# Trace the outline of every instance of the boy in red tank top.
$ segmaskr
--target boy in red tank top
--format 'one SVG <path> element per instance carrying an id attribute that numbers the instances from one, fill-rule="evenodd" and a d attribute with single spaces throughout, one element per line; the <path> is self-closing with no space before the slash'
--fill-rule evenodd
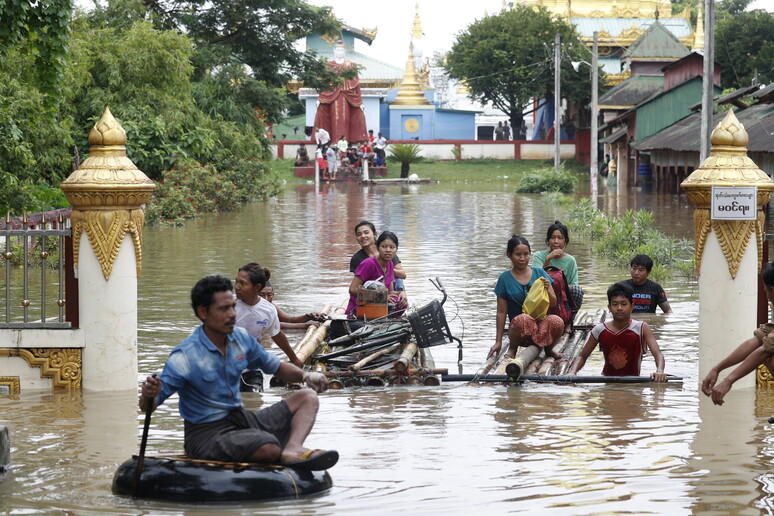
<path id="1" fill-rule="evenodd" d="M 611 322 L 598 323 L 593 329 L 583 349 L 568 373 L 574 375 L 584 366 L 588 357 L 599 344 L 605 359 L 602 376 L 639 376 L 642 358 L 649 349 L 655 360 L 657 369 L 651 376 L 654 381 L 661 382 L 667 381 L 664 371 L 665 361 L 652 331 L 646 322 L 630 319 L 634 308 L 632 290 L 627 284 L 617 283 L 608 288 L 607 294 L 609 303 L 608 308 L 613 318 Z"/>

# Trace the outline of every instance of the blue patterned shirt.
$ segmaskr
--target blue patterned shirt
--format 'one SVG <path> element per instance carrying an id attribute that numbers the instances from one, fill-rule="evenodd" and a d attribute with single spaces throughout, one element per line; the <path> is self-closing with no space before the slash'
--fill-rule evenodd
<path id="1" fill-rule="evenodd" d="M 162 382 L 162 390 L 156 401 L 159 405 L 175 392 L 179 393 L 179 413 L 187 421 L 196 424 L 217 421 L 224 418 L 232 411 L 243 407 L 239 390 L 241 373 L 245 369 L 260 369 L 269 374 L 276 373 L 280 365 L 280 360 L 268 352 L 251 336 L 243 328 L 235 327 L 233 333 L 228 335 L 225 354 L 221 353 L 204 332 L 203 325 L 201 325 L 172 351 L 159 378 Z"/>

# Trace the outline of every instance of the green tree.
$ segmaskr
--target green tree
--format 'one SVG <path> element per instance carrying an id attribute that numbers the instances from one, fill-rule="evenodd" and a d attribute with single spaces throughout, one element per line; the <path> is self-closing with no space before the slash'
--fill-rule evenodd
<path id="1" fill-rule="evenodd" d="M 750 0 L 728 0 L 720 4 L 716 18 L 715 45 L 715 59 L 722 66 L 721 82 L 724 86 L 737 88 L 751 84 L 753 78 L 757 76 L 759 83 L 767 84 L 774 81 L 774 14 L 763 10 L 744 11 Z"/>
<path id="2" fill-rule="evenodd" d="M 4 52 L 17 46 L 26 46 L 35 53 L 35 69 L 46 92 L 51 93 L 56 91 L 64 65 L 69 33 L 69 23 L 73 0 L 0 0 L 0 52 Z M 48 98 L 49 103 L 56 98 L 53 96 Z"/>
<path id="3" fill-rule="evenodd" d="M 523 108 L 534 98 L 553 94 L 554 86 L 553 62 L 555 34 L 560 34 L 562 43 L 561 78 L 562 95 L 577 101 L 583 101 L 590 97 L 590 79 L 587 67 L 576 72 L 571 65 L 572 61 L 589 60 L 589 53 L 580 41 L 574 28 L 542 7 L 534 9 L 526 6 L 520 6 L 511 10 L 484 18 L 473 23 L 458 36 L 448 56 L 447 71 L 452 78 L 466 81 L 473 98 L 483 103 L 489 102 L 508 116 L 513 127 L 521 126 Z"/>
<path id="4" fill-rule="evenodd" d="M 314 7 L 301 0 L 143 0 L 144 4 L 154 15 L 161 28 L 176 29 L 188 34 L 194 41 L 198 52 L 196 79 L 207 77 L 216 67 L 235 62 L 248 66 L 252 77 L 258 81 L 252 90 L 257 106 L 261 107 L 268 122 L 279 122 L 287 102 L 284 87 L 294 77 L 310 87 L 322 87 L 338 79 L 315 53 L 300 51 L 296 48 L 296 41 L 314 32 L 339 34 L 342 23 L 331 16 L 329 7 Z"/>

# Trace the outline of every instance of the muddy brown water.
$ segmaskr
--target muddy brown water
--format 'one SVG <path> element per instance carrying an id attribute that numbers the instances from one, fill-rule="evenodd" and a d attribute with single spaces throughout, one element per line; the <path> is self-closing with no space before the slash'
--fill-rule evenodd
<path id="1" fill-rule="evenodd" d="M 11 430 L 12 466 L 0 481 L 0 513 L 7 514 L 366 514 L 467 514 L 478 509 L 494 514 L 771 514 L 774 510 L 774 478 L 770 466 L 774 449 L 767 417 L 774 414 L 774 396 L 765 392 L 732 390 L 724 407 L 714 407 L 697 392 L 698 296 L 696 283 L 676 275 L 663 283 L 675 314 L 648 316 L 667 361 L 667 372 L 685 377 L 683 385 L 559 385 L 529 384 L 512 388 L 448 383 L 438 387 L 415 386 L 349 389 L 325 392 L 310 446 L 339 449 L 341 460 L 332 470 L 333 490 L 310 499 L 217 507 L 130 500 L 110 494 L 114 468 L 138 450 L 142 418 L 136 407 L 136 392 L 78 393 L 23 392 L 19 399 L 0 399 L 0 423 Z M 316 193 L 312 185 L 289 189 L 276 199 L 231 213 L 203 217 L 181 228 L 153 227 L 144 232 L 143 274 L 139 282 L 139 377 L 160 369 L 170 349 L 197 325 L 187 299 L 193 283 L 205 274 L 220 273 L 233 277 L 240 265 L 253 260 L 271 268 L 276 304 L 292 314 L 342 302 L 349 282 L 348 259 L 357 248 L 351 228 L 363 218 L 398 234 L 411 302 L 420 305 L 441 296 L 427 280 L 440 276 L 450 296 L 445 306 L 453 333 L 464 340 L 464 359 L 459 365 L 455 346 L 432 348 L 437 367 L 474 374 L 483 362 L 494 337 L 495 299 L 492 290 L 498 274 L 509 266 L 504 247 L 511 233 L 523 234 L 540 250 L 547 226 L 561 213 L 538 196 L 512 194 L 512 187 L 469 184 L 403 186 L 333 185 Z M 600 207 L 612 214 L 639 208 L 654 210 L 657 226 L 676 236 L 692 237 L 693 207 L 682 197 L 640 193 L 600 195 Z M 588 309 L 604 308 L 606 287 L 629 273 L 593 255 L 592 243 L 572 235 L 569 251 L 577 258 Z M 182 422 L 172 399 L 154 414 L 147 451 L 182 450 Z M 254 409 L 288 396 L 285 390 L 269 389 L 266 393 L 246 395 L 246 404 Z M 601 358 L 596 353 L 583 371 L 594 375 L 601 370 Z M 643 374 L 655 369 L 651 357 L 645 357 Z"/>

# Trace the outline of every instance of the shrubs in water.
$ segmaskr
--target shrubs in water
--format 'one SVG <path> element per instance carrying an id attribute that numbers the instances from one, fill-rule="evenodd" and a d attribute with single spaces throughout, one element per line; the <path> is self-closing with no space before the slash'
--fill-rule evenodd
<path id="1" fill-rule="evenodd" d="M 180 223 L 185 219 L 197 217 L 201 213 L 233 211 L 242 203 L 264 200 L 277 194 L 280 188 L 279 181 L 261 161 L 230 157 L 222 160 L 217 165 L 204 165 L 191 160 L 181 160 L 170 169 L 164 172 L 162 180 L 157 183 L 157 188 L 147 202 L 145 215 L 147 224 L 168 223 Z"/>
<path id="2" fill-rule="evenodd" d="M 584 198 L 574 205 L 567 214 L 567 224 L 573 231 L 589 237 L 595 244 L 595 250 L 615 264 L 623 267 L 628 266 L 632 257 L 638 254 L 647 254 L 655 261 L 651 276 L 655 280 L 670 278 L 672 270 L 677 270 L 689 278 L 694 277 L 695 265 L 694 246 L 692 240 L 669 236 L 657 229 L 651 227 L 653 222 L 653 213 L 645 210 L 627 210 L 623 216 L 618 217 L 606 215 L 592 206 L 590 199 Z"/>
<path id="3" fill-rule="evenodd" d="M 574 190 L 576 179 L 572 173 L 562 167 L 558 172 L 552 168 L 541 168 L 524 175 L 519 182 L 516 191 L 519 193 L 535 193 L 554 192 L 569 193 Z"/>

